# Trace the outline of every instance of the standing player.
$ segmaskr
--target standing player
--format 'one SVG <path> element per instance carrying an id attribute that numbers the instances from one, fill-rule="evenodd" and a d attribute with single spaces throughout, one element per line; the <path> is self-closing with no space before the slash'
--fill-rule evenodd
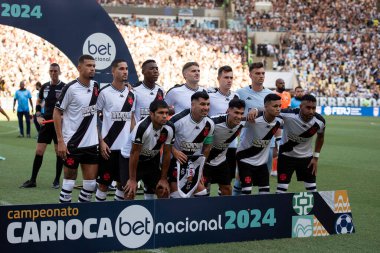
<path id="1" fill-rule="evenodd" d="M 137 122 L 146 117 L 150 115 L 149 107 L 152 101 L 157 100 L 164 100 L 164 89 L 156 83 L 160 74 L 157 63 L 153 60 L 146 60 L 142 65 L 142 73 L 144 77 L 143 81 L 136 84 L 133 89 L 136 97 L 136 106 L 135 117 Z"/>
<path id="2" fill-rule="evenodd" d="M 101 130 L 99 130 L 99 141 L 100 157 L 98 177 L 97 179 L 98 185 L 96 193 L 96 201 L 105 201 L 107 196 L 107 191 L 113 180 L 120 183 L 120 168 L 119 161 L 120 151 L 130 134 L 135 124 L 134 112 L 135 108 L 135 94 L 125 86 L 124 81 L 128 79 L 128 66 L 126 61 L 122 59 L 116 59 L 111 63 L 113 79 L 112 83 L 107 85 L 100 90 L 97 102 L 97 111 L 102 113 L 102 121 Z M 124 194 L 119 183 L 115 193 L 115 200 L 124 200 Z"/>
<path id="3" fill-rule="evenodd" d="M 210 142 L 204 142 L 205 138 L 212 136 L 214 132 L 214 122 L 207 116 L 209 111 L 210 102 L 209 101 L 209 95 L 204 91 L 194 93 L 191 97 L 191 109 L 187 109 L 173 116 L 170 120 L 175 126 L 175 141 L 173 149 L 172 148 L 173 157 L 171 161 L 169 172 L 169 179 L 171 194 L 169 195 L 173 198 L 180 198 L 181 196 L 178 191 L 177 178 L 177 159 L 182 164 L 188 164 L 188 156 L 193 155 L 204 155 L 206 159 L 207 159 L 211 146 Z M 208 196 L 207 190 L 199 183 L 197 191 L 193 196 Z"/>
<path id="4" fill-rule="evenodd" d="M 57 150 L 57 136 L 53 123 L 43 124 L 42 122 L 46 120 L 51 120 L 53 116 L 54 107 L 58 98 L 60 95 L 65 84 L 59 80 L 60 70 L 60 66 L 56 63 L 52 63 L 49 68 L 49 73 L 51 81 L 43 84 L 39 92 L 38 98 L 36 102 L 36 115 L 38 123 L 41 127 L 39 132 L 33 165 L 31 178 L 22 184 L 19 188 L 27 188 L 36 187 L 36 179 L 42 164 L 44 154 L 48 143 L 49 145 L 53 139 L 55 152 L 57 154 L 56 159 L 56 175 L 52 184 L 52 188 L 58 189 L 60 176 L 62 171 L 63 161 L 58 155 Z M 41 113 L 42 109 L 41 104 L 45 101 L 44 110 L 44 114 Z"/>
<path id="5" fill-rule="evenodd" d="M 276 132 L 283 124 L 283 119 L 276 117 L 280 115 L 281 103 L 281 97 L 275 94 L 268 94 L 264 100 L 264 111 L 259 112 L 254 122 L 246 122 L 245 128 L 241 136 L 241 141 L 237 151 L 237 160 L 242 189 L 242 194 L 251 194 L 252 186 L 258 186 L 258 190 L 259 194 L 265 194 L 270 192 L 269 181 L 269 174 L 267 168 L 267 164 L 271 141 Z"/>
<path id="6" fill-rule="evenodd" d="M 304 95 L 301 100 L 300 109 L 288 109 L 281 112 L 284 122 L 284 126 L 283 135 L 279 151 L 278 166 L 278 178 L 277 193 L 286 193 L 294 171 L 296 171 L 298 181 L 304 181 L 305 189 L 310 192 L 317 191 L 316 180 L 318 160 L 324 142 L 325 122 L 324 118 L 316 112 L 316 100 L 314 96 L 310 95 Z M 315 143 L 314 154 L 312 150 L 312 142 L 314 134 L 317 134 Z"/>
<path id="7" fill-rule="evenodd" d="M 257 62 L 250 65 L 249 70 L 250 74 L 249 75 L 251 79 L 252 83 L 248 86 L 237 90 L 237 94 L 239 95 L 240 99 L 244 100 L 246 104 L 245 113 L 248 121 L 252 121 L 255 117 L 257 113 L 257 109 L 264 110 L 264 99 L 268 94 L 273 93 L 270 89 L 265 88 L 263 85 L 265 77 L 265 71 L 263 63 Z M 241 195 L 241 188 L 239 179 L 237 177 L 234 184 L 233 195 Z M 267 166 L 270 172 L 272 168 L 272 150 L 270 150 L 269 155 Z M 243 128 L 243 132 L 245 131 Z"/>
<path id="8" fill-rule="evenodd" d="M 301 86 L 297 86 L 295 89 L 295 93 L 293 98 L 291 99 L 291 103 L 290 107 L 293 108 L 299 108 L 301 103 L 301 98 L 303 97 L 304 93 L 304 91 L 302 87 Z"/>
<path id="9" fill-rule="evenodd" d="M 93 79 L 95 74 L 95 61 L 93 57 L 89 55 L 82 55 L 78 61 L 78 65 L 79 77 L 65 86 L 54 110 L 53 116 L 58 142 L 58 154 L 64 161 L 64 178 L 59 199 L 61 203 L 71 202 L 72 198 L 72 191 L 74 187 L 77 176 L 77 171 L 79 164 L 81 165 L 83 180 L 83 186 L 78 199 L 79 202 L 90 202 L 96 186 L 96 179 L 98 168 L 98 146 L 99 142 L 98 138 L 97 129 L 96 104 L 99 90 L 98 85 Z M 63 113 L 63 120 L 61 116 Z"/>
<path id="10" fill-rule="evenodd" d="M 205 91 L 205 89 L 199 86 L 200 77 L 200 73 L 199 64 L 196 62 L 188 62 L 183 66 L 182 73 L 186 82 L 185 84 L 180 85 L 176 85 L 169 90 L 166 95 L 165 100 L 169 106 L 174 107 L 174 112 L 177 113 L 182 112 L 183 110 L 191 108 L 191 96 L 196 92 L 201 91 Z"/>
<path id="11" fill-rule="evenodd" d="M 219 184 L 220 195 L 231 195 L 232 190 L 231 187 L 231 180 L 235 174 L 231 172 L 228 160 L 228 152 L 230 144 L 236 139 L 244 125 L 241 121 L 244 115 L 245 103 L 244 101 L 237 98 L 230 100 L 228 105 L 227 114 L 211 117 L 215 125 L 214 135 L 212 138 L 212 147 L 206 163 L 203 174 L 205 181 L 205 185 L 215 183 Z M 236 163 L 236 159 L 232 162 Z"/>
<path id="12" fill-rule="evenodd" d="M 275 83 L 276 88 L 275 93 L 281 97 L 281 109 L 285 109 L 290 107 L 291 100 L 291 96 L 290 93 L 285 90 L 285 83 L 283 79 L 280 78 L 276 80 Z"/>
<path id="13" fill-rule="evenodd" d="M 174 125 L 168 121 L 169 111 L 169 107 L 165 101 L 159 100 L 154 100 L 150 105 L 150 115 L 138 123 L 131 134 L 127 143 L 123 148 L 121 152 L 120 162 L 122 167 L 121 174 L 121 182 L 124 187 L 125 195 L 125 199 L 134 199 L 137 187 L 137 182 L 142 179 L 146 188 L 149 192 L 156 193 L 158 197 L 169 197 L 169 187 L 167 179 L 167 174 L 170 162 L 170 157 L 172 146 L 174 142 Z M 162 168 L 160 171 L 160 150 L 163 145 L 163 151 Z M 149 199 L 154 198 L 151 195 Z"/>

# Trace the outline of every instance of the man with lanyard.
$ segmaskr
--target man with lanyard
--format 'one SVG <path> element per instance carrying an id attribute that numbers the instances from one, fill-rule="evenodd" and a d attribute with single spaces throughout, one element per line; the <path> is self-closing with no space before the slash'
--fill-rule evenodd
<path id="1" fill-rule="evenodd" d="M 119 160 L 121 149 L 128 138 L 135 124 L 134 109 L 135 111 L 135 94 L 126 87 L 124 81 L 128 79 L 128 66 L 126 61 L 122 59 L 115 59 L 111 64 L 113 79 L 112 83 L 105 86 L 100 90 L 97 102 L 97 111 L 102 114 L 102 118 L 101 129 L 98 130 L 100 155 L 99 170 L 97 179 L 98 185 L 96 193 L 96 201 L 105 201 L 107 196 L 107 191 L 113 180 L 117 182 L 117 187 L 114 200 L 124 200 L 124 194 L 120 180 L 120 172 L 122 168 L 120 165 Z"/>
<path id="2" fill-rule="evenodd" d="M 56 156 L 56 173 L 55 178 L 52 184 L 52 188 L 59 189 L 59 181 L 63 165 L 63 160 L 58 156 L 57 151 L 58 142 L 53 122 L 45 124 L 43 122 L 47 120 L 52 120 L 54 108 L 57 100 L 60 95 L 65 84 L 59 80 L 60 70 L 60 66 L 56 63 L 52 63 L 49 68 L 49 73 L 51 81 L 43 84 L 39 92 L 38 98 L 36 102 L 36 113 L 37 121 L 41 126 L 38 137 L 33 165 L 31 178 L 22 184 L 19 188 L 29 188 L 36 187 L 36 182 L 37 176 L 42 164 L 44 154 L 48 145 L 53 139 Z M 42 109 L 41 104 L 45 101 L 44 114 L 40 113 Z"/>
<path id="3" fill-rule="evenodd" d="M 169 107 L 165 101 L 159 100 L 154 100 L 149 106 L 150 115 L 144 119 L 138 122 L 133 130 L 127 143 L 123 148 L 121 152 L 120 162 L 123 169 L 121 171 L 121 182 L 124 187 L 125 199 L 134 199 L 136 194 L 138 180 L 143 180 L 145 186 L 149 192 L 156 195 L 160 198 L 169 196 L 169 185 L 167 179 L 167 173 L 169 168 L 172 145 L 174 142 L 174 125 L 168 121 L 169 111 Z M 161 170 L 160 169 L 160 150 L 163 145 L 163 154 Z M 153 199 L 155 196 L 148 196 L 148 199 Z"/>
<path id="4" fill-rule="evenodd" d="M 96 180 L 98 169 L 99 154 L 98 147 L 99 142 L 98 138 L 97 129 L 96 104 L 99 91 L 99 86 L 93 79 L 95 75 L 95 61 L 93 57 L 89 55 L 82 55 L 78 61 L 78 65 L 79 77 L 65 86 L 62 91 L 61 95 L 56 104 L 53 115 L 54 123 L 56 131 L 58 143 L 58 154 L 64 161 L 64 178 L 59 199 L 60 203 L 69 203 L 72 199 L 72 191 L 74 187 L 79 165 L 81 165 L 83 180 L 83 187 L 78 198 L 78 202 L 90 202 L 96 187 Z"/>
<path id="5" fill-rule="evenodd" d="M 211 137 L 212 141 L 212 145 L 211 150 L 204 168 L 203 174 L 206 187 L 209 184 L 216 183 L 219 185 L 220 195 L 231 195 L 232 191 L 231 186 L 231 181 L 234 175 L 232 174 L 229 166 L 227 153 L 230 145 L 237 137 L 244 125 L 242 121 L 244 115 L 245 103 L 244 101 L 234 97 L 228 104 L 227 114 L 219 115 L 211 117 L 215 125 L 214 136 Z M 237 163 L 235 159 L 233 163 Z M 205 142 L 209 142 L 207 139 Z"/>
<path id="6" fill-rule="evenodd" d="M 270 89 L 264 87 L 263 85 L 265 77 L 265 71 L 263 63 L 257 62 L 250 65 L 249 70 L 249 75 L 252 81 L 251 85 L 247 86 L 236 91 L 240 98 L 245 101 L 246 105 L 245 110 L 245 114 L 247 117 L 247 121 L 253 121 L 257 114 L 258 109 L 264 110 L 264 99 L 268 94 L 273 93 Z M 233 195 L 241 195 L 241 185 L 240 180 L 236 176 L 233 191 Z M 269 155 L 267 166 L 270 172 L 272 168 L 272 150 L 270 150 Z"/>
<path id="7" fill-rule="evenodd" d="M 182 73 L 186 82 L 185 84 L 180 85 L 176 85 L 170 89 L 165 96 L 165 100 L 169 106 L 174 107 L 174 112 L 177 113 L 182 112 L 182 111 L 191 107 L 191 97 L 195 92 L 202 91 L 206 91 L 205 89 L 199 86 L 200 77 L 200 73 L 199 64 L 196 62 L 188 62 L 183 66 Z"/>
<path id="8" fill-rule="evenodd" d="M 204 142 L 206 138 L 212 136 L 214 132 L 214 122 L 206 115 L 208 115 L 210 103 L 208 94 L 204 91 L 194 93 L 191 97 L 191 109 L 187 109 L 174 115 L 170 120 L 174 125 L 175 129 L 175 142 L 172 150 L 173 158 L 172 158 L 169 170 L 170 196 L 172 198 L 180 198 L 191 195 L 196 191 L 194 196 L 199 197 L 203 197 L 208 196 L 207 189 L 200 182 L 202 174 L 201 172 L 203 164 L 192 168 L 191 164 L 196 164 L 198 163 L 202 155 L 207 159 L 211 146 L 211 142 Z M 180 168 L 178 166 L 177 160 L 180 164 Z M 178 171 L 181 171 L 180 175 L 178 175 Z"/>

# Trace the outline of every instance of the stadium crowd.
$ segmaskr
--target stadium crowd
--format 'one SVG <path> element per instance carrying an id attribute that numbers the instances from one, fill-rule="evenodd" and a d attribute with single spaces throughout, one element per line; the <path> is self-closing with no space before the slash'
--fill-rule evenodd
<path id="1" fill-rule="evenodd" d="M 379 97 L 379 72 L 379 28 L 374 0 L 361 0 L 346 5 L 342 1 L 332 2 L 323 0 L 317 1 L 272 1 L 273 9 L 269 12 L 255 11 L 255 1 L 238 1 L 230 1 L 235 7 L 236 16 L 247 18 L 246 21 L 254 30 L 288 31 L 281 36 L 278 48 L 270 46 L 276 69 L 280 71 L 294 71 L 299 79 L 299 84 L 308 91 L 319 96 L 342 96 Z M 139 27 L 136 17 L 114 19 L 126 42 L 133 57 L 139 77 L 141 77 L 141 63 L 148 58 L 156 59 L 163 74 L 158 81 L 166 89 L 184 81 L 179 69 L 184 63 L 195 59 L 200 63 L 202 72 L 201 85 L 208 87 L 216 86 L 216 74 L 218 67 L 228 64 L 233 67 L 235 75 L 234 91 L 248 83 L 247 56 L 244 46 L 247 41 L 245 32 L 222 29 L 211 29 L 195 28 L 191 22 L 184 22 L 179 29 L 175 23 L 158 19 L 147 27 Z M 0 52 L 1 54 L 0 95 L 12 96 L 21 80 L 26 80 L 26 87 L 33 91 L 35 82 L 49 79 L 45 70 L 40 67 L 55 61 L 62 66 L 63 80 L 68 81 L 74 78 L 75 68 L 64 55 L 48 42 L 22 31 L 4 26 L 0 32 L 2 36 Z M 142 4 L 153 5 L 172 4 L 189 6 L 195 3 L 199 5 L 215 1 L 107 1 L 98 1 L 103 4 Z M 320 33 L 302 33 L 307 31 Z M 14 52 L 12 55 L 6 52 Z"/>
<path id="2" fill-rule="evenodd" d="M 211 9 L 215 7 L 216 6 L 220 6 L 223 1 L 213 0 L 170 0 L 146 0 L 148 1 L 142 0 L 98 0 L 99 3 L 103 5 L 110 5 L 114 6 L 121 5 L 126 5 L 151 6 L 175 7 L 200 8 L 207 8 Z"/>
<path id="3" fill-rule="evenodd" d="M 255 6 L 256 0 L 237 0 L 233 1 L 235 8 L 235 18 L 241 20 L 253 30 L 276 31 L 291 31 L 314 32 L 332 32 L 355 31 L 363 27 L 372 20 L 377 19 L 379 15 L 376 10 L 376 1 L 372 0 L 363 0 L 353 1 L 348 4 L 346 1 L 330 1 L 326 0 L 308 1 L 297 0 L 293 1 L 283 0 L 272 0 L 272 8 L 270 11 L 256 10 Z"/>

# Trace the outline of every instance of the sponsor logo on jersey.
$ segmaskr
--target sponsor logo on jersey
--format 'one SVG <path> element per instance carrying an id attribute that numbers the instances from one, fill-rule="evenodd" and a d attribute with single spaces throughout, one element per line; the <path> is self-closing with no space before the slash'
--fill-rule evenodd
<path id="1" fill-rule="evenodd" d="M 288 134 L 288 139 L 295 142 L 299 143 L 303 143 L 307 142 L 310 138 L 304 138 L 291 133 Z"/>
<path id="2" fill-rule="evenodd" d="M 85 117 L 93 115 L 96 113 L 96 105 L 94 105 L 90 106 L 82 107 L 82 116 Z"/>
<path id="3" fill-rule="evenodd" d="M 203 145 L 203 143 L 193 143 L 185 142 L 181 142 L 180 146 L 182 150 L 183 151 L 192 152 L 196 152 L 196 151 L 201 149 Z"/>
<path id="4" fill-rule="evenodd" d="M 253 140 L 252 145 L 256 147 L 263 148 L 267 147 L 269 144 L 270 146 L 271 140 Z"/>
<path id="5" fill-rule="evenodd" d="M 111 120 L 114 121 L 126 121 L 131 119 L 131 112 L 111 112 Z"/>

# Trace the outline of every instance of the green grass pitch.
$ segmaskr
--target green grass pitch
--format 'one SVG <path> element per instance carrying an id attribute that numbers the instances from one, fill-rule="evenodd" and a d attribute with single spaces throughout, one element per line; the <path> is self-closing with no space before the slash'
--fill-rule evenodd
<path id="1" fill-rule="evenodd" d="M 319 190 L 339 190 L 344 189 L 348 191 L 356 232 L 355 234 L 314 238 L 253 241 L 237 243 L 213 244 L 167 248 L 150 251 L 134 251 L 138 252 L 232 252 L 326 252 L 378 252 L 380 245 L 380 189 L 379 185 L 380 173 L 380 118 L 354 117 L 326 117 L 327 127 L 324 146 L 320 156 L 317 182 Z M 6 157 L 6 160 L 0 160 L 0 205 L 17 204 L 58 203 L 59 190 L 50 188 L 55 172 L 55 156 L 52 144 L 48 148 L 37 181 L 37 188 L 29 189 L 18 189 L 20 185 L 30 177 L 34 155 L 36 142 L 33 138 L 36 134 L 33 124 L 32 127 L 32 139 L 24 139 L 15 138 L 18 134 L 18 127 L 14 116 L 11 122 L 4 121 L 4 117 L 0 115 L 0 156 Z M 302 183 L 294 181 L 290 186 L 289 191 L 296 192 L 304 190 Z M 271 192 L 275 191 L 276 181 L 271 177 Z M 214 195 L 216 186 L 212 188 Z"/>

